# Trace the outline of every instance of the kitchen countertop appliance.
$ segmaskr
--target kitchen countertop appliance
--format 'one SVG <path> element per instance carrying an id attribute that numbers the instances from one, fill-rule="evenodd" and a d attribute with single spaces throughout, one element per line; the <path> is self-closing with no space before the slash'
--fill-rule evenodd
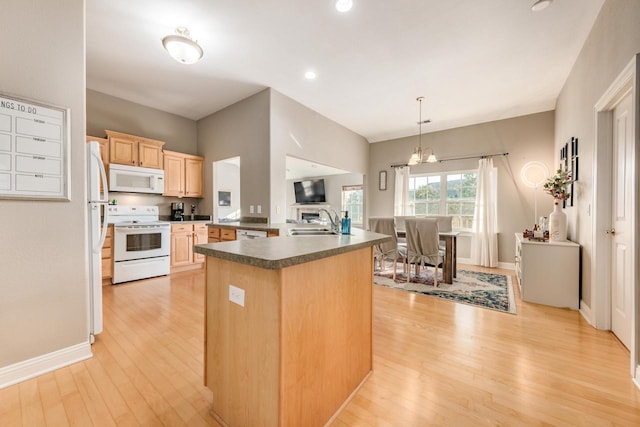
<path id="1" fill-rule="evenodd" d="M 133 206 L 111 205 L 107 207 L 108 215 L 108 221 L 114 225 L 113 257 L 114 263 L 112 282 L 113 284 L 170 274 L 170 255 L 171 227 L 169 222 L 159 221 L 159 210 L 157 206 Z"/>
<path id="2" fill-rule="evenodd" d="M 171 204 L 171 221 L 183 221 L 184 219 L 184 203 L 180 202 L 174 202 L 172 203 Z"/>

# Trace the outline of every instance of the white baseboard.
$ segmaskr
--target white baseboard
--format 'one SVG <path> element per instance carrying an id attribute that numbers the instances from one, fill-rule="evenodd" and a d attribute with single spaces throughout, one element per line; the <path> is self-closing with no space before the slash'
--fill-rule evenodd
<path id="1" fill-rule="evenodd" d="M 4 388 L 37 376 L 54 370 L 92 357 L 91 346 L 88 340 L 86 342 L 69 347 L 4 367 L 0 368 L 0 389 Z"/>
<path id="2" fill-rule="evenodd" d="M 514 270 L 515 272 L 515 264 L 513 263 L 503 262 L 499 262 L 498 267 L 504 269 Z"/>
<path id="3" fill-rule="evenodd" d="M 498 263 L 498 268 L 513 270 L 515 270 L 515 264 L 513 263 L 501 262 Z M 457 257 L 456 262 L 460 264 L 464 264 L 473 265 L 470 258 L 463 258 Z"/>
<path id="4" fill-rule="evenodd" d="M 595 327 L 595 323 L 593 320 L 591 308 L 586 304 L 584 300 L 581 299 L 580 301 L 579 308 L 580 306 L 579 311 L 582 316 L 591 326 Z"/>

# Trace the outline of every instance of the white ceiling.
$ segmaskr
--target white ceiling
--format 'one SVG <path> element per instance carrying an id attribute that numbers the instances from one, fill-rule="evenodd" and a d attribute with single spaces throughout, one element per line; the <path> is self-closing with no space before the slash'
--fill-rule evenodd
<path id="1" fill-rule="evenodd" d="M 374 142 L 417 134 L 418 96 L 424 96 L 423 117 L 433 121 L 422 129 L 427 132 L 551 110 L 604 0 L 557 0 L 541 13 L 529 10 L 534 0 L 354 0 L 354 7 L 348 14 L 337 13 L 331 0 L 87 0 L 87 88 L 197 120 L 268 87 L 273 88 Z M 178 64 L 164 50 L 160 40 L 179 26 L 186 26 L 205 51 L 203 59 L 195 65 Z M 303 73 L 312 68 L 319 77 L 313 81 L 304 80 Z"/>

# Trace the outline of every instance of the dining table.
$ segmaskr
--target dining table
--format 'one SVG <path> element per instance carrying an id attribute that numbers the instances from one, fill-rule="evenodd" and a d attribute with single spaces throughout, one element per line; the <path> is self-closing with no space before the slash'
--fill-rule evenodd
<path id="1" fill-rule="evenodd" d="M 443 265 L 443 281 L 448 284 L 452 284 L 453 278 L 457 277 L 457 266 L 456 262 L 457 256 L 457 236 L 461 233 L 457 231 L 439 232 L 439 239 L 445 242 L 445 253 Z M 397 229 L 396 232 L 398 238 L 406 238 L 406 231 L 402 229 Z"/>

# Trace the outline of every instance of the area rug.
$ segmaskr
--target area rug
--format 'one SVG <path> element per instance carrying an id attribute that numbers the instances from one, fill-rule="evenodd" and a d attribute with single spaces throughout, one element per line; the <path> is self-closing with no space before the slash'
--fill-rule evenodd
<path id="1" fill-rule="evenodd" d="M 402 266 L 399 264 L 395 282 L 392 278 L 393 274 L 392 264 L 389 264 L 384 270 L 376 271 L 374 275 L 374 284 L 440 298 L 484 308 L 516 314 L 516 307 L 511 277 L 506 275 L 463 270 L 457 270 L 457 276 L 450 285 L 443 282 L 441 269 L 438 270 L 438 287 L 433 287 L 433 268 L 422 268 L 418 278 L 412 274 L 410 282 L 406 283 L 406 275 L 402 273 Z"/>

